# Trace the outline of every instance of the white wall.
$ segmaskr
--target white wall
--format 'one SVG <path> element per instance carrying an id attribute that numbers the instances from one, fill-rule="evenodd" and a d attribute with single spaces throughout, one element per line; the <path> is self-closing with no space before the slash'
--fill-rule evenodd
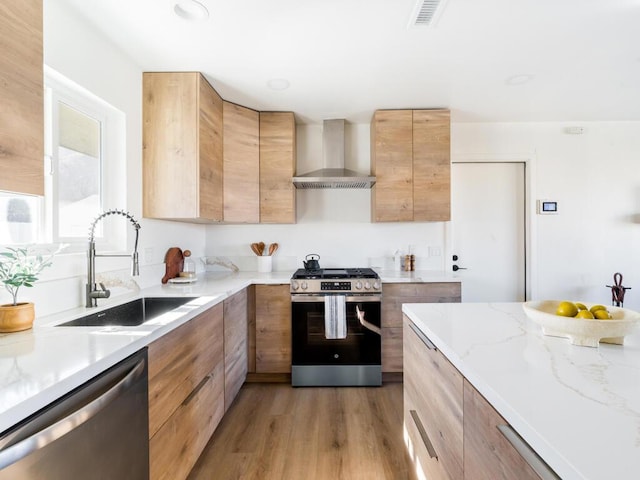
<path id="1" fill-rule="evenodd" d="M 183 224 L 142 219 L 142 70 L 128 56 L 103 37 L 85 21 L 59 1 L 44 0 L 44 56 L 45 64 L 96 95 L 124 113 L 126 120 L 126 176 L 127 194 L 126 205 L 106 206 L 128 209 L 141 223 L 139 248 L 142 275 L 135 280 L 143 287 L 158 282 L 164 274 L 164 255 L 169 247 L 176 246 L 191 250 L 196 257 L 203 255 L 205 244 L 205 227 L 199 225 Z M 86 280 L 86 253 L 59 255 L 51 268 L 45 270 L 41 280 L 32 288 L 21 288 L 19 301 L 36 301 L 37 316 L 44 315 L 79 306 L 84 304 L 84 284 Z M 128 259 L 97 259 L 97 270 L 108 281 L 118 284 L 120 279 L 127 284 L 130 263 Z M 129 251 L 133 248 L 133 229 L 127 227 Z M 0 294 L 0 304 L 10 298 L 3 290 Z M 113 288 L 114 294 L 125 293 L 125 289 Z"/>
<path id="2" fill-rule="evenodd" d="M 533 166 L 533 198 L 558 200 L 559 215 L 534 215 L 531 224 L 534 250 L 532 291 L 534 299 L 580 299 L 591 302 L 611 303 L 611 291 L 604 285 L 612 285 L 614 272 L 621 272 L 624 276 L 623 284 L 634 288 L 626 293 L 625 306 L 638 310 L 640 306 L 640 167 L 638 157 L 640 153 L 640 122 L 554 123 L 454 124 L 452 128 L 452 160 L 476 156 L 489 157 L 493 154 L 499 159 L 528 156 Z M 563 130 L 569 125 L 582 125 L 586 132 L 581 135 L 569 135 Z"/>

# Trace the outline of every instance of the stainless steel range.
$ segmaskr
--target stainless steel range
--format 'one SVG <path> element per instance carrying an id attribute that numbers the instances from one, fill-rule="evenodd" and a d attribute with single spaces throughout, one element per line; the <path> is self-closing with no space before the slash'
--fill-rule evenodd
<path id="1" fill-rule="evenodd" d="M 291 280 L 292 316 L 292 386 L 381 386 L 381 282 L 376 272 L 369 268 L 326 268 L 315 270 L 300 269 L 296 271 Z"/>

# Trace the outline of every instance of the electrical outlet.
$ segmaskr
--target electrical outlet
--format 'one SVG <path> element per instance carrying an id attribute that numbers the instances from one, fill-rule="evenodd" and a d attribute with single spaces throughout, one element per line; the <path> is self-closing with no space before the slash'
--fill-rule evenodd
<path id="1" fill-rule="evenodd" d="M 430 246 L 428 249 L 429 258 L 430 257 L 439 257 L 442 255 L 442 251 L 441 247 L 437 246 Z"/>
<path id="2" fill-rule="evenodd" d="M 153 247 L 146 247 L 144 250 L 144 263 L 149 264 L 153 262 L 154 251 Z"/>

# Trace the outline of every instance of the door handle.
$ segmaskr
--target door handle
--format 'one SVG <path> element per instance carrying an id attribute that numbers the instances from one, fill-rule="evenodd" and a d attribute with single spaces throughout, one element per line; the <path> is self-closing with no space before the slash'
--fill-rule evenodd
<path id="1" fill-rule="evenodd" d="M 452 268 L 454 272 L 457 272 L 459 270 L 465 270 L 468 268 L 464 267 L 459 267 L 459 266 L 454 264 Z"/>

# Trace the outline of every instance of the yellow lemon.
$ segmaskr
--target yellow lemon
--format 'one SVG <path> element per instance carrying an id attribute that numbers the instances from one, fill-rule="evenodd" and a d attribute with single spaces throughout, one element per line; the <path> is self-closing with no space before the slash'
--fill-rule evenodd
<path id="1" fill-rule="evenodd" d="M 575 304 L 579 311 L 580 310 L 587 310 L 587 308 L 584 304 L 579 302 L 575 302 Z"/>
<path id="2" fill-rule="evenodd" d="M 575 318 L 588 319 L 594 319 L 594 314 L 587 310 L 580 310 L 575 316 Z"/>
<path id="3" fill-rule="evenodd" d="M 605 309 L 606 310 L 596 310 L 593 314 L 596 319 L 605 320 L 611 319 L 612 317 L 610 313 Z"/>
<path id="4" fill-rule="evenodd" d="M 556 310 L 556 315 L 568 317 L 575 317 L 578 312 L 578 309 L 574 303 L 567 301 L 562 301 L 558 306 Z"/>
<path id="5" fill-rule="evenodd" d="M 598 304 L 596 305 L 594 305 L 589 309 L 591 313 L 594 313 L 599 310 L 606 310 L 606 307 L 602 305 Z"/>

